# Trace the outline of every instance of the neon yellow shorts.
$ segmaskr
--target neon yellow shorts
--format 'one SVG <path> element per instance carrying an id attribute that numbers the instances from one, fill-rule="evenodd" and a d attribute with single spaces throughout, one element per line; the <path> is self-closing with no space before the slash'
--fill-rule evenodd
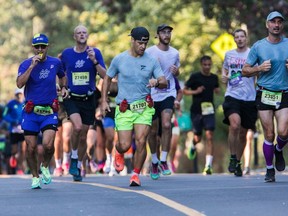
<path id="1" fill-rule="evenodd" d="M 152 116 L 154 115 L 155 111 L 154 107 L 150 108 L 148 106 L 144 109 L 142 113 L 134 112 L 128 109 L 123 113 L 119 111 L 119 106 L 117 106 L 115 112 L 115 129 L 116 131 L 123 130 L 132 130 L 134 125 L 135 124 L 139 124 L 150 125 L 151 127 L 152 121 Z"/>

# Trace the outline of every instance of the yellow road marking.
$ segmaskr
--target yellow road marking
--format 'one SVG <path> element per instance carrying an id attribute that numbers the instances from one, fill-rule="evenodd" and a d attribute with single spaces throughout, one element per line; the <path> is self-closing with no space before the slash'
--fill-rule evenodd
<path id="1" fill-rule="evenodd" d="M 119 187 L 108 185 L 96 183 L 80 182 L 74 182 L 62 180 L 52 180 L 55 182 L 71 183 L 78 184 L 90 185 L 98 187 L 110 189 L 124 192 L 128 192 L 137 193 L 145 196 L 150 198 L 167 206 L 176 210 L 177 211 L 181 212 L 186 215 L 193 216 L 203 216 L 205 215 L 193 209 L 174 201 L 158 194 L 152 192 L 141 190 L 133 190 Z"/>

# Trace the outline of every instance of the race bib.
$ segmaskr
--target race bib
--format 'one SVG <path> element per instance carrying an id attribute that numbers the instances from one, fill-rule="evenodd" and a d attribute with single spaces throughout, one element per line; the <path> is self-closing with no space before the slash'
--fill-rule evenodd
<path id="1" fill-rule="evenodd" d="M 214 108 L 212 103 L 210 102 L 202 102 L 201 105 L 202 115 L 205 115 L 214 114 Z"/>
<path id="2" fill-rule="evenodd" d="M 277 107 L 279 107 L 282 99 L 282 92 L 273 92 L 266 90 L 262 90 L 261 101 L 263 104 L 270 105 Z"/>
<path id="3" fill-rule="evenodd" d="M 76 86 L 79 85 L 89 85 L 90 76 L 89 72 L 73 72 L 72 75 L 72 84 Z"/>
<path id="4" fill-rule="evenodd" d="M 132 112 L 136 112 L 141 113 L 144 111 L 147 106 L 147 102 L 144 100 L 139 100 L 141 101 L 136 101 L 130 104 L 130 109 Z"/>
<path id="5" fill-rule="evenodd" d="M 51 107 L 47 106 L 35 106 L 33 110 L 34 112 L 35 113 L 39 115 L 44 115 L 44 116 L 53 114 L 53 111 Z"/>

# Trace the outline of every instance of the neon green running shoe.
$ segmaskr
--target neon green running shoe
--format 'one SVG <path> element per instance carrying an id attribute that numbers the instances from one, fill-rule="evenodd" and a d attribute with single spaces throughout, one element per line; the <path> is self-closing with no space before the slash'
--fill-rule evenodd
<path id="1" fill-rule="evenodd" d="M 44 184 L 50 184 L 52 180 L 50 172 L 49 167 L 45 168 L 41 163 L 40 168 L 40 169 L 42 173 L 42 177 L 41 179 Z"/>
<path id="2" fill-rule="evenodd" d="M 213 171 L 211 166 L 210 165 L 206 167 L 205 167 L 203 171 L 203 174 L 206 175 L 212 175 Z"/>
<path id="3" fill-rule="evenodd" d="M 194 160 L 196 156 L 197 151 L 196 150 L 195 146 L 193 145 L 188 148 L 186 153 L 189 160 Z"/>
<path id="4" fill-rule="evenodd" d="M 41 189 L 41 186 L 39 177 L 33 177 L 32 180 L 31 189 Z"/>

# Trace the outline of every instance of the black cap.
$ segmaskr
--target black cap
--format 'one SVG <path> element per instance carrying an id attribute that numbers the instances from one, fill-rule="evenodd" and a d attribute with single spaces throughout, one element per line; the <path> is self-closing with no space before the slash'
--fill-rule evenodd
<path id="1" fill-rule="evenodd" d="M 166 28 L 170 28 L 168 29 L 172 30 L 174 29 L 170 26 L 166 24 L 161 24 L 163 25 L 159 25 L 157 28 L 157 34 L 159 34 L 159 32 Z"/>
<path id="2" fill-rule="evenodd" d="M 149 39 L 150 34 L 149 34 L 148 30 L 144 27 L 136 27 L 132 29 L 130 34 L 128 35 L 132 37 L 136 40 L 138 40 L 144 42 L 148 41 Z"/>

